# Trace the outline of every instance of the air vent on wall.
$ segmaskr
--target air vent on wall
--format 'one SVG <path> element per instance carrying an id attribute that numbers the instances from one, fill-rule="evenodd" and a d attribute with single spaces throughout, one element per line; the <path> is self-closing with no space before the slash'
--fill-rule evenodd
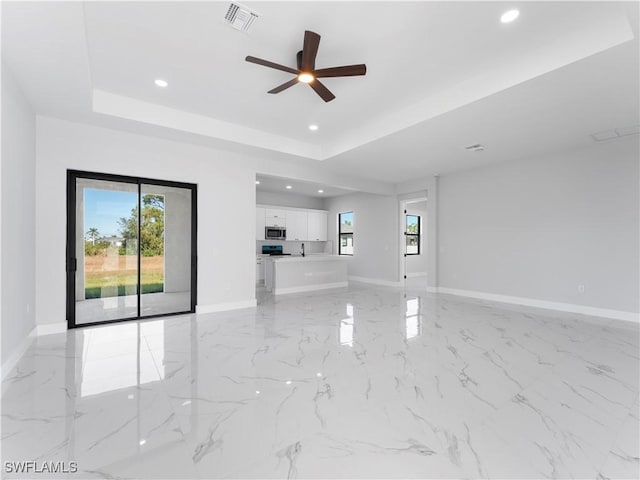
<path id="1" fill-rule="evenodd" d="M 485 148 L 482 144 L 475 144 L 473 145 L 472 145 L 465 147 L 465 151 L 466 150 L 478 152 L 482 152 Z"/>
<path id="2" fill-rule="evenodd" d="M 248 8 L 237 3 L 230 3 L 224 21 L 236 29 L 248 33 L 254 22 L 260 15 L 256 12 Z"/>

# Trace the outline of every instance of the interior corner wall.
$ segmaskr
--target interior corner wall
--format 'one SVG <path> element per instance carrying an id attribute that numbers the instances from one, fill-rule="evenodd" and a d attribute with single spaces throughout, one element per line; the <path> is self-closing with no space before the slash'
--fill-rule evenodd
<path id="1" fill-rule="evenodd" d="M 175 181 L 198 184 L 198 309 L 224 309 L 255 304 L 255 241 L 254 222 L 241 222 L 239 218 L 255 218 L 255 169 L 244 156 L 221 150 L 171 141 L 147 136 L 37 116 L 36 199 L 36 287 L 37 325 L 65 322 L 66 175 L 67 169 L 106 173 Z"/>
<path id="2" fill-rule="evenodd" d="M 515 161 L 441 176 L 438 185 L 438 270 L 440 288 L 479 292 L 634 313 L 639 312 L 639 156 L 638 137 L 631 136 L 594 145 L 588 148 L 525 161 Z M 584 293 L 579 292 L 579 285 L 584 285 Z"/>
<path id="3" fill-rule="evenodd" d="M 1 315 L 2 361 L 3 365 L 18 350 L 35 326 L 35 220 L 35 172 L 36 150 L 36 121 L 34 112 L 6 65 L 2 65 L 2 129 L 1 198 L 2 248 L 1 252 L 2 300 Z"/>
<path id="4" fill-rule="evenodd" d="M 334 253 L 338 254 L 338 214 L 343 212 L 354 211 L 354 255 L 349 259 L 348 268 L 349 276 L 378 280 L 386 282 L 398 282 L 398 240 L 399 236 L 398 209 L 398 200 L 396 196 L 390 196 L 362 193 L 356 193 L 325 199 L 325 206 L 328 211 L 328 239 L 334 241 Z"/>

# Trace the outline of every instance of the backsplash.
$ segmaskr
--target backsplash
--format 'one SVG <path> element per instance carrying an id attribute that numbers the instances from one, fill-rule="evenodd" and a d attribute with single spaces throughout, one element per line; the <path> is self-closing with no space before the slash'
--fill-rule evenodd
<path id="1" fill-rule="evenodd" d="M 271 241 L 256 241 L 256 253 L 259 254 L 262 252 L 262 245 L 283 245 L 283 253 L 300 254 L 302 249 L 303 242 L 305 246 L 305 254 L 322 253 L 332 253 L 333 245 L 332 241 L 286 241 L 279 241 L 273 240 Z"/>

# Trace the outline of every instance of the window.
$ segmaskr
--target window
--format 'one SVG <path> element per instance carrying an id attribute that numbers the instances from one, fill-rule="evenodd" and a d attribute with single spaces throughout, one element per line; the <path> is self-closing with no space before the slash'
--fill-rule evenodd
<path id="1" fill-rule="evenodd" d="M 338 215 L 339 225 L 339 255 L 353 255 L 353 212 L 345 212 Z"/>
<path id="2" fill-rule="evenodd" d="M 416 215 L 406 215 L 406 255 L 420 255 L 420 216 Z"/>

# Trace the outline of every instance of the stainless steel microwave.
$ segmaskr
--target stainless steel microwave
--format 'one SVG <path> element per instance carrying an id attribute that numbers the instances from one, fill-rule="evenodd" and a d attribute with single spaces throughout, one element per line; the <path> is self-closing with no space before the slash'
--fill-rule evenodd
<path id="1" fill-rule="evenodd" d="M 283 227 L 265 227 L 265 240 L 286 240 L 286 229 Z"/>

